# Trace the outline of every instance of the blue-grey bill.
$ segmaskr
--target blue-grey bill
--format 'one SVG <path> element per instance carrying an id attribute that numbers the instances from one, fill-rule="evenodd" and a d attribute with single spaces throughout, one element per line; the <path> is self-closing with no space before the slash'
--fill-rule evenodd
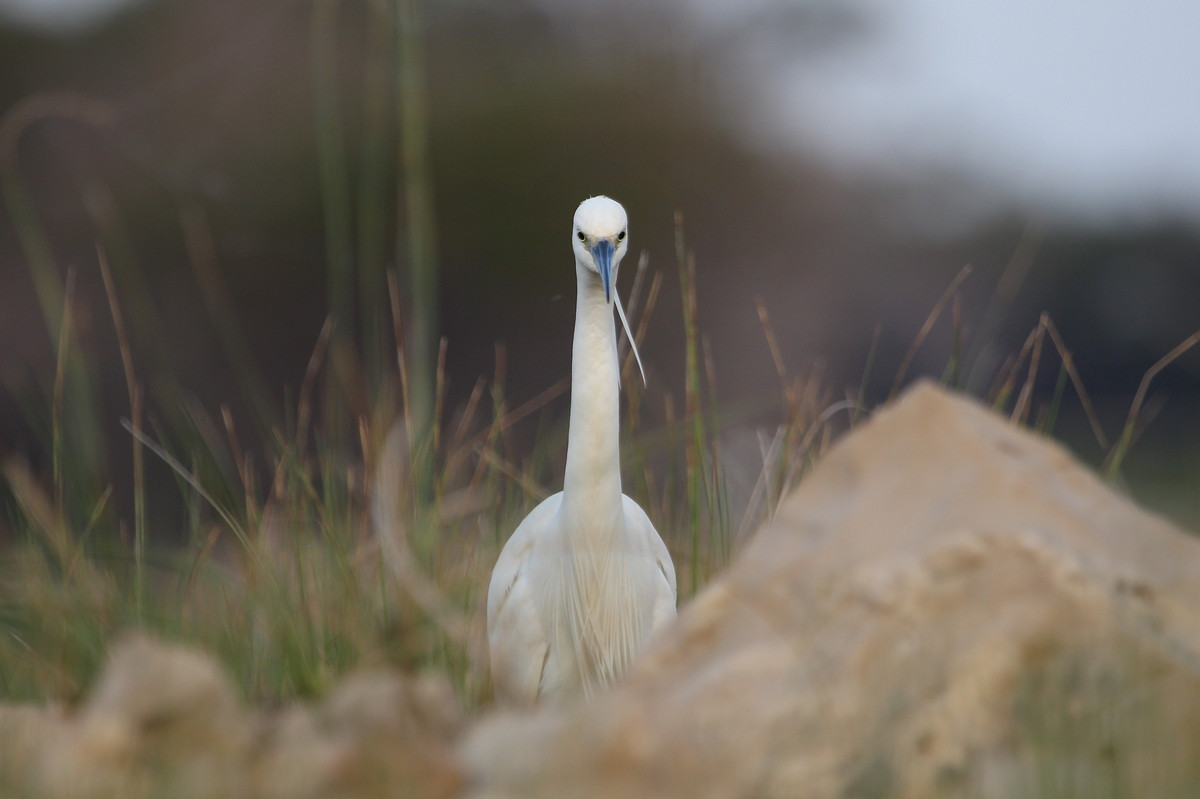
<path id="1" fill-rule="evenodd" d="M 604 289 L 606 302 L 611 304 L 612 298 L 612 258 L 614 251 L 611 241 L 601 240 L 590 249 L 601 278 Z"/>
<path id="2" fill-rule="evenodd" d="M 638 366 L 644 385 L 647 384 L 643 366 L 619 296 L 615 291 L 613 286 L 612 261 L 614 250 L 612 243 L 606 240 L 601 240 L 590 249 L 601 278 L 605 293 L 606 303 L 614 304 Z"/>

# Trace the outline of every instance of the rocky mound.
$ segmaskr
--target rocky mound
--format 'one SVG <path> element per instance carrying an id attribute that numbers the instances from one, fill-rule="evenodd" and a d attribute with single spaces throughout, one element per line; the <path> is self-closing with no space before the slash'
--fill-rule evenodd
<path id="1" fill-rule="evenodd" d="M 237 698 L 230 682 L 212 658 L 185 648 L 162 644 L 142 635 L 131 635 L 115 644 L 107 667 L 84 705 L 76 712 L 23 706 L 0 709 L 0 796 L 70 799 L 367 799 L 386 796 L 401 799 L 435 799 L 455 796 L 460 782 L 450 755 L 450 741 L 460 722 L 457 706 L 447 682 L 433 677 L 410 679 L 388 674 L 366 674 L 346 679 L 323 705 L 312 707 L 298 705 L 277 711 L 250 712 Z"/>
<path id="2" fill-rule="evenodd" d="M 829 453 L 722 577 L 700 594 L 609 696 L 571 712 L 488 719 L 471 735 L 463 749 L 474 799 L 508 797 L 867 797 L 1192 796 L 1200 785 L 1200 541 L 1116 495 L 1064 450 L 971 402 L 923 383 L 845 439 Z"/>

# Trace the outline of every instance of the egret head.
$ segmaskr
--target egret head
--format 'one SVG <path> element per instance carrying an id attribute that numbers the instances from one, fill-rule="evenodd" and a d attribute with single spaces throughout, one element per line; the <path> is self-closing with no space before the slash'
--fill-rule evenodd
<path id="1" fill-rule="evenodd" d="M 644 383 L 645 375 L 638 350 L 619 297 L 615 289 L 617 269 L 627 250 L 627 232 L 628 224 L 626 212 L 619 203 L 605 196 L 596 196 L 581 202 L 575 213 L 572 232 L 572 243 L 578 268 L 586 269 L 599 276 L 604 289 L 605 301 L 615 307 L 635 358 Z"/>
<path id="2" fill-rule="evenodd" d="M 572 234 L 572 242 L 577 263 L 599 275 L 604 289 L 606 302 L 611 302 L 617 268 L 627 249 L 627 214 L 619 203 L 605 196 L 596 196 L 581 202 L 575 213 Z"/>

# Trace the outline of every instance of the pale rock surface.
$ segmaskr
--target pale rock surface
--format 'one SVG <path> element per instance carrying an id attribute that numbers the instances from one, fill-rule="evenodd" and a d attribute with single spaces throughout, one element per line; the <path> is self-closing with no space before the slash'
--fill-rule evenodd
<path id="1" fill-rule="evenodd" d="M 35 762 L 38 795 L 78 799 L 116 796 L 137 798 L 152 790 L 181 799 L 215 796 L 242 797 L 244 780 L 238 756 L 248 743 L 248 719 L 225 675 L 211 658 L 183 647 L 163 645 L 143 634 L 126 635 L 112 649 L 108 664 L 80 712 L 61 727 L 60 735 L 46 739 Z"/>
<path id="2" fill-rule="evenodd" d="M 142 634 L 130 634 L 115 643 L 105 669 L 83 705 L 75 713 L 27 706 L 0 708 L 0 795 L 41 799 L 307 799 L 448 799 L 459 790 L 459 774 L 451 756 L 450 742 L 461 724 L 459 708 L 447 680 L 430 675 L 412 678 L 382 673 L 351 676 L 335 689 L 325 703 L 317 706 L 295 705 L 276 711 L 253 713 L 240 702 L 230 682 L 213 658 L 185 647 L 165 644 Z"/>
<path id="3" fill-rule="evenodd" d="M 452 797 L 461 785 L 448 743 L 460 725 L 457 704 L 446 681 L 429 675 L 410 679 L 387 673 L 353 675 L 341 684 L 323 706 L 314 711 L 296 706 L 269 722 L 269 742 L 255 762 L 253 772 L 254 796 L 264 799 L 350 799 L 360 797 L 387 797 L 391 799 L 435 799 Z"/>
<path id="4" fill-rule="evenodd" d="M 471 780 L 470 799 L 738 797 L 838 797 L 1189 796 L 1200 780 L 1200 541 L 1118 496 L 1061 448 L 960 397 L 921 383 L 835 446 L 722 576 L 699 595 L 610 694 L 572 711 L 497 716 L 481 723 L 460 749 Z"/>
<path id="5" fill-rule="evenodd" d="M 9 797 L 25 791 L 32 765 L 50 742 L 57 742 L 64 728 L 65 711 L 58 707 L 43 707 L 30 704 L 16 705 L 0 705 L 0 796 Z"/>

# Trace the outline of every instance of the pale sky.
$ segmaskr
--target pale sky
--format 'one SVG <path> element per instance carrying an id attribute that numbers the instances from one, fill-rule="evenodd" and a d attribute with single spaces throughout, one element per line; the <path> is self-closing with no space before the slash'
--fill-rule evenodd
<path id="1" fill-rule="evenodd" d="M 69 32 L 83 28 L 100 21 L 116 11 L 139 0 L 0 0 L 0 11 L 4 16 L 35 29 L 57 32 Z"/>
<path id="2" fill-rule="evenodd" d="M 861 44 L 821 59 L 801 61 L 771 77 L 770 117 L 780 137 L 815 148 L 845 168 L 905 173 L 936 167 L 958 168 L 991 183 L 1003 194 L 1088 217 L 1145 216 L 1164 211 L 1200 219 L 1200 4 L 1194 0 L 1006 0 L 997 3 L 968 0 L 857 0 L 876 28 Z"/>

